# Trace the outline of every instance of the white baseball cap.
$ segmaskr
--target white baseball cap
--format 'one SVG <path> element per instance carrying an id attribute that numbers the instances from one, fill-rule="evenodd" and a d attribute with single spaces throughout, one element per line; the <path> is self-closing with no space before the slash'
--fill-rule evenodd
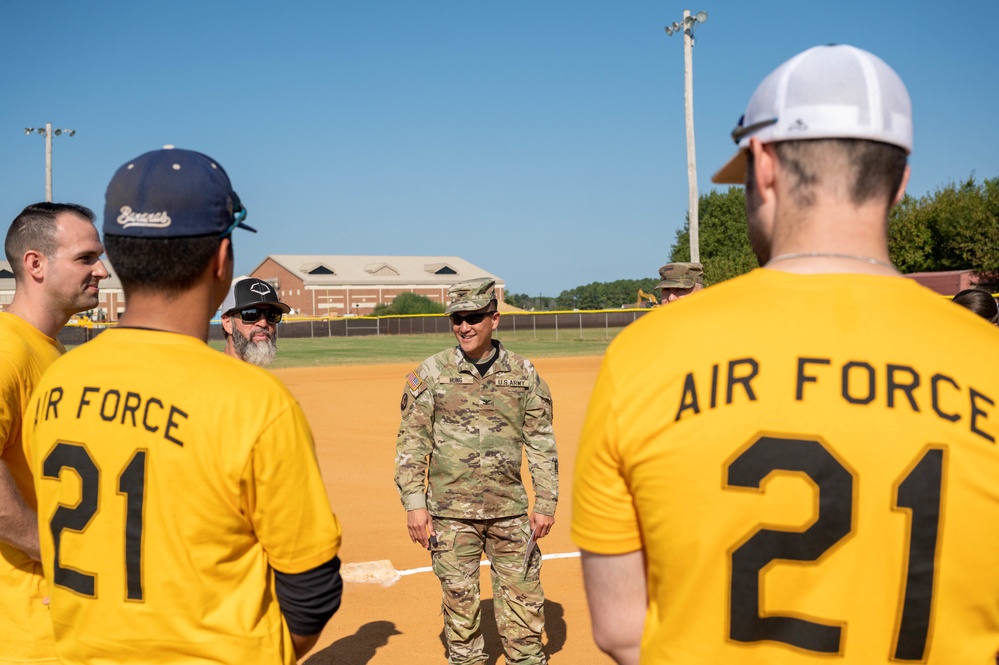
<path id="1" fill-rule="evenodd" d="M 711 179 L 718 184 L 743 184 L 745 179 L 746 151 L 752 136 L 764 143 L 794 140 L 840 138 L 871 140 L 898 146 L 911 154 L 913 139 L 911 101 L 905 86 L 898 74 L 882 60 L 869 52 L 847 45 L 815 46 L 786 61 L 765 78 L 756 89 L 732 136 L 740 150 Z"/>

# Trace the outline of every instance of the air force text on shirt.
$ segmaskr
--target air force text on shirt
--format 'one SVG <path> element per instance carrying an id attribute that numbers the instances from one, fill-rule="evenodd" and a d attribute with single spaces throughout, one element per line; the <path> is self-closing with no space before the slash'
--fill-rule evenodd
<path id="1" fill-rule="evenodd" d="M 34 416 L 35 425 L 42 421 L 74 416 L 78 419 L 92 417 L 98 417 L 106 422 L 113 422 L 134 428 L 141 427 L 151 433 L 161 433 L 164 439 L 180 446 L 184 446 L 181 429 L 189 416 L 185 411 L 154 396 L 143 395 L 137 392 L 88 386 L 81 389 L 79 395 L 65 394 L 62 387 L 56 386 L 38 399 Z"/>
<path id="2" fill-rule="evenodd" d="M 995 444 L 994 427 L 990 420 L 995 404 L 994 399 L 957 378 L 940 371 L 921 371 L 903 363 L 872 363 L 861 360 L 838 362 L 823 357 L 800 357 L 776 367 L 765 365 L 753 358 L 745 357 L 714 364 L 708 369 L 688 372 L 685 376 L 675 421 L 742 400 L 753 402 L 768 397 L 760 393 L 760 378 L 764 372 L 778 372 L 787 377 L 787 390 L 792 391 L 794 401 L 806 401 L 812 398 L 828 399 L 836 396 L 846 403 L 861 408 L 871 405 L 935 414 L 938 418 L 968 428 L 973 434 Z"/>

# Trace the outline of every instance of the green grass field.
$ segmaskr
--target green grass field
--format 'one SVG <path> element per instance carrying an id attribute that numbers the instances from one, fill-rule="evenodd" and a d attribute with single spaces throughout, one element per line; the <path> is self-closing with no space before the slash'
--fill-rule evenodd
<path id="1" fill-rule="evenodd" d="M 279 338 L 277 358 L 270 368 L 418 362 L 456 343 L 452 334 L 436 334 L 316 338 Z M 602 355 L 609 343 L 622 328 L 576 329 L 561 330 L 556 340 L 555 330 L 521 331 L 514 334 L 501 328 L 495 336 L 510 350 L 530 358 Z M 224 343 L 214 340 L 210 346 L 221 350 Z"/>

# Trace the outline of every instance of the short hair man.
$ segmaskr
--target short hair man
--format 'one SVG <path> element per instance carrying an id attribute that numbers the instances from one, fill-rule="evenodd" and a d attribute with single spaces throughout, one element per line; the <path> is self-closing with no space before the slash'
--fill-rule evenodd
<path id="1" fill-rule="evenodd" d="M 91 210 L 81 205 L 43 202 L 27 206 L 13 221 L 5 238 L 5 253 L 15 280 L 15 295 L 5 312 L 0 313 L 0 495 L 0 663 L 56 663 L 51 624 L 45 602 L 47 595 L 40 562 L 34 486 L 21 443 L 23 414 L 30 395 L 48 366 L 66 350 L 55 337 L 73 314 L 97 306 L 100 281 L 109 275 L 100 257 L 103 250 Z"/>
<path id="2" fill-rule="evenodd" d="M 266 281 L 255 278 L 246 278 L 233 283 L 221 307 L 221 320 L 225 341 L 224 354 L 260 366 L 267 366 L 274 360 L 276 353 L 277 325 L 291 307 L 280 301 L 276 290 Z"/>
<path id="3" fill-rule="evenodd" d="M 620 333 L 607 352 L 582 435 L 574 482 L 573 537 L 583 552 L 583 570 L 597 644 L 621 663 L 686 663 L 784 663 L 993 662 L 999 638 L 999 551 L 985 535 L 999 530 L 999 412 L 999 341 L 992 330 L 898 273 L 888 260 L 888 210 L 904 194 L 912 136 L 910 97 L 896 72 L 869 52 L 842 45 L 813 47 L 783 64 L 759 84 L 734 135 L 740 149 L 715 182 L 745 182 L 750 239 L 763 268 L 716 285 L 674 312 L 654 311 Z M 677 330 L 711 332 L 703 341 L 685 344 L 683 354 L 650 358 L 646 350 Z"/>
<path id="4" fill-rule="evenodd" d="M 402 420 L 398 436 L 395 481 L 406 512 L 410 539 L 431 550 L 433 570 L 442 583 L 444 624 L 450 665 L 484 662 L 487 658 L 479 625 L 479 571 L 482 552 L 490 559 L 496 617 L 507 664 L 545 664 L 541 641 L 544 597 L 540 581 L 541 554 L 534 541 L 546 536 L 553 525 L 558 491 L 558 461 L 552 425 L 552 401 L 548 387 L 530 361 L 506 350 L 493 336 L 500 318 L 491 277 L 457 283 L 449 289 L 449 316 L 458 345 L 432 356 L 407 376 L 401 402 Z M 528 501 L 521 477 L 521 458 L 525 449 L 534 486 L 535 504 L 528 518 Z"/>
<path id="5" fill-rule="evenodd" d="M 36 484 L 43 564 L 50 591 L 57 654 L 63 664 L 112 661 L 264 663 L 290 665 L 309 650 L 340 601 L 339 525 L 331 510 L 317 466 L 310 429 L 295 399 L 273 375 L 213 351 L 206 343 L 210 322 L 230 285 L 233 267 L 232 232 L 246 215 L 222 167 L 203 153 L 165 148 L 143 154 L 119 168 L 107 189 L 104 228 L 106 249 L 125 291 L 127 308 L 118 325 L 52 364 L 30 402 L 25 444 Z"/>
<path id="6" fill-rule="evenodd" d="M 660 304 L 669 304 L 704 288 L 703 283 L 703 268 L 700 263 L 684 262 L 667 263 L 659 269 L 661 281 L 655 288 L 661 291 L 660 298 Z"/>

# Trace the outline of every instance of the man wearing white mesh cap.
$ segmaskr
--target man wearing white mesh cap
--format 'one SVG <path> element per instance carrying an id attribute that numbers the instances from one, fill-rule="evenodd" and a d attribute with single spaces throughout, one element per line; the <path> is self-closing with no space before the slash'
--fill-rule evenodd
<path id="1" fill-rule="evenodd" d="M 714 178 L 717 183 L 745 183 L 750 240 L 763 267 L 647 316 L 618 335 L 606 354 L 582 436 L 575 470 L 572 533 L 580 549 L 595 639 L 618 663 L 738 663 L 742 665 L 812 663 L 992 663 L 999 643 L 999 552 L 990 539 L 999 525 L 999 379 L 993 369 L 999 358 L 994 329 L 900 275 L 888 260 L 887 213 L 904 193 L 913 136 L 909 95 L 897 74 L 878 57 L 850 46 L 822 46 L 805 51 L 777 68 L 756 89 L 733 136 L 739 151 Z M 646 349 L 674 330 L 711 330 L 706 342 L 687 344 L 684 355 L 649 358 Z"/>

